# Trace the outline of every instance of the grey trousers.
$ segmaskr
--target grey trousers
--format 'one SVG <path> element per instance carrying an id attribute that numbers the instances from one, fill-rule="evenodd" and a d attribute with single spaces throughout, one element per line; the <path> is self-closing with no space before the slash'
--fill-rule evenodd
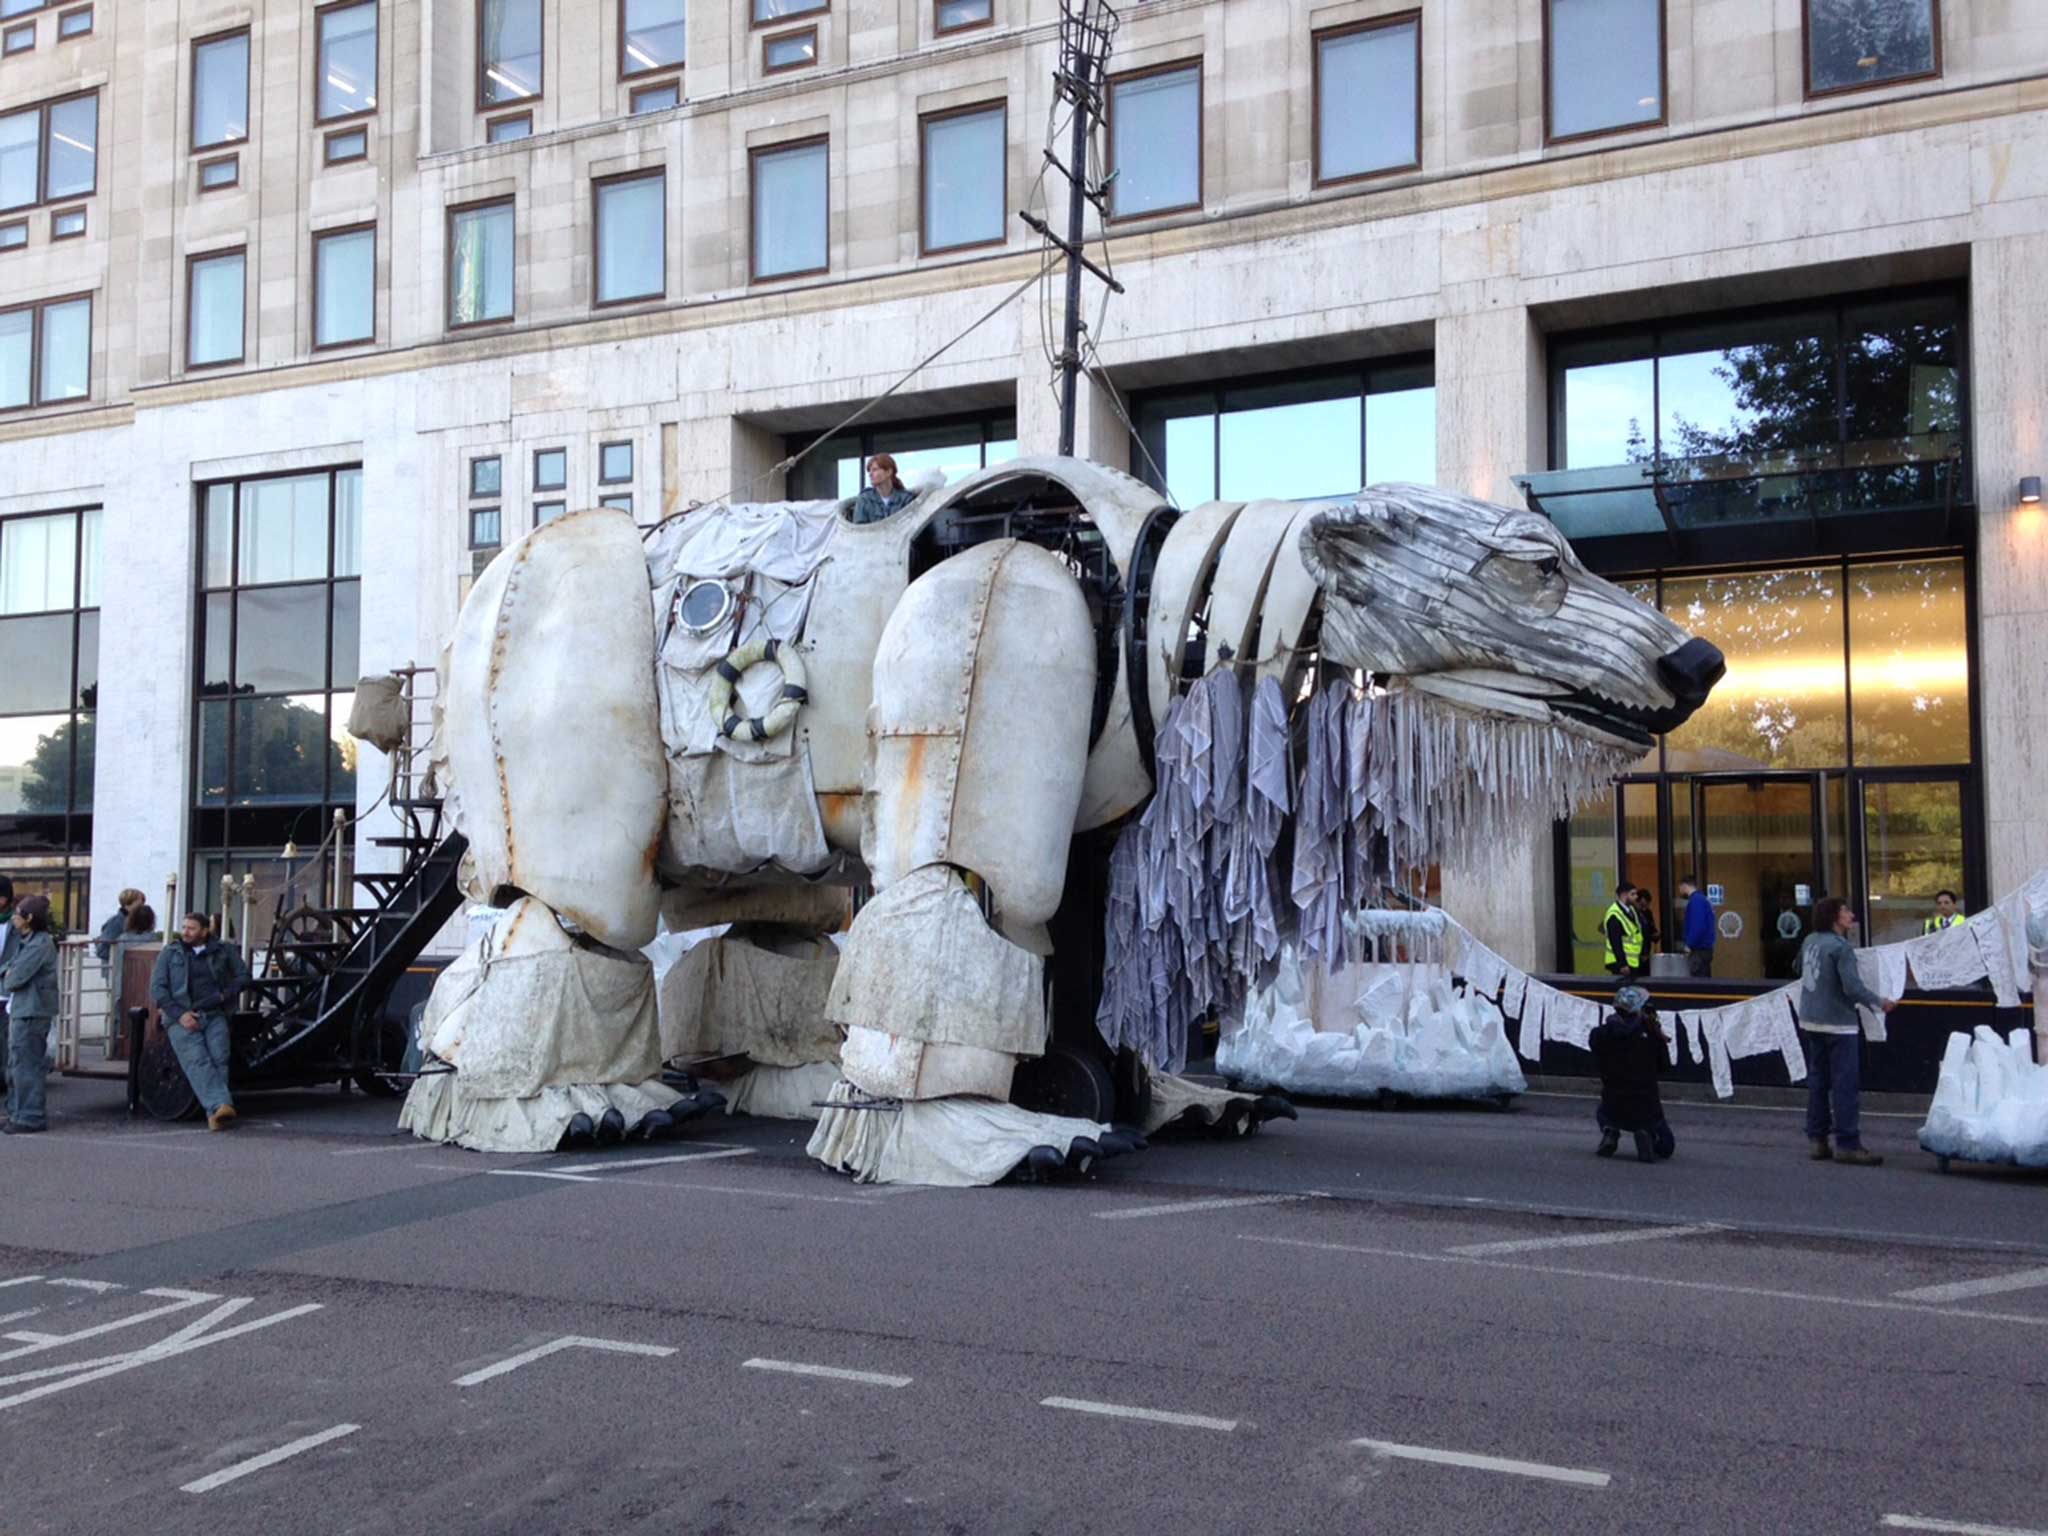
<path id="1" fill-rule="evenodd" d="M 39 1129 L 46 1127 L 46 1068 L 50 1017 L 10 1016 L 7 1021 L 8 1069 L 7 1107 L 10 1122 L 25 1129 Z"/>
<path id="2" fill-rule="evenodd" d="M 228 1021 L 223 1013 L 203 1015 L 200 1030 L 188 1030 L 173 1016 L 166 1014 L 164 1021 L 173 1049 L 186 1076 L 204 1110 L 209 1116 L 222 1105 L 232 1102 L 229 1089 L 230 1037 Z"/>

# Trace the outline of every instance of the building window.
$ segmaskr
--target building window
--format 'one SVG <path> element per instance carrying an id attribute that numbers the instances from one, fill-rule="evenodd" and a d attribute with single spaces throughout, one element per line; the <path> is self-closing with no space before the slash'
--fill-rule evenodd
<path id="1" fill-rule="evenodd" d="M 660 170 L 594 181 L 593 266 L 596 274 L 595 301 L 599 305 L 662 297 L 665 287 L 665 174 Z"/>
<path id="2" fill-rule="evenodd" d="M 810 274 L 828 270 L 828 141 L 821 138 L 789 145 L 754 150 L 751 155 L 752 207 L 751 267 L 754 280 Z"/>
<path id="3" fill-rule="evenodd" d="M 5 28 L 0 34 L 0 54 L 11 56 L 32 51 L 35 47 L 37 26 L 34 20 Z"/>
<path id="4" fill-rule="evenodd" d="M 378 21 L 376 0 L 345 0 L 316 12 L 318 58 L 316 62 L 316 120 L 325 122 L 375 111 L 378 54 Z"/>
<path id="5" fill-rule="evenodd" d="M 188 260 L 187 328 L 187 365 L 196 368 L 243 362 L 244 358 L 245 290 L 245 250 L 238 250 Z"/>
<path id="6" fill-rule="evenodd" d="M 510 199 L 450 210 L 448 288 L 449 324 L 451 328 L 509 320 L 513 317 L 515 297 L 514 204 Z"/>
<path id="7" fill-rule="evenodd" d="M 96 190 L 97 91 L 34 105 L 0 115 L 0 211 L 29 206 L 42 202 L 89 196 Z"/>
<path id="8" fill-rule="evenodd" d="M 935 0 L 934 31 L 939 35 L 968 30 L 989 25 L 993 22 L 993 0 Z"/>
<path id="9" fill-rule="evenodd" d="M 633 496 L 629 493 L 614 493 L 601 496 L 598 503 L 601 508 L 622 511 L 631 516 L 633 509 Z"/>
<path id="10" fill-rule="evenodd" d="M 1307 498 L 1349 495 L 1374 482 L 1433 484 L 1436 478 L 1436 421 L 1433 364 L 1423 360 L 1244 379 L 1199 389 L 1161 391 L 1134 399 L 1141 474 L 1185 509 L 1216 499 Z"/>
<path id="11" fill-rule="evenodd" d="M 763 74 L 773 74 L 811 67 L 816 64 L 818 57 L 818 35 L 815 25 L 763 37 Z"/>
<path id="12" fill-rule="evenodd" d="M 496 455 L 472 459 L 469 464 L 468 481 L 469 485 L 468 494 L 471 499 L 497 499 L 502 493 L 502 459 Z"/>
<path id="13" fill-rule="evenodd" d="M 92 300 L 89 295 L 51 300 L 0 310 L 0 411 L 63 403 L 88 398 L 90 390 Z"/>
<path id="14" fill-rule="evenodd" d="M 1939 0 L 1806 0 L 1803 18 L 1807 95 L 1819 96 L 1881 84 L 1936 77 L 1942 73 Z"/>
<path id="15" fill-rule="evenodd" d="M 566 450 L 561 447 L 535 450 L 533 457 L 533 470 L 532 489 L 536 492 L 558 492 L 566 490 L 567 474 Z"/>
<path id="16" fill-rule="evenodd" d="M 1200 62 L 1169 65 L 1112 78 L 1109 96 L 1109 143 L 1113 179 L 1110 185 L 1110 218 L 1121 219 L 1200 208 L 1202 193 L 1202 87 Z"/>
<path id="17" fill-rule="evenodd" d="M 927 253 L 1003 243 L 1006 218 L 1006 107 L 1001 105 L 969 107 L 922 118 L 922 248 Z"/>
<path id="18" fill-rule="evenodd" d="M 631 440 L 601 444 L 599 454 L 599 481 L 600 485 L 630 484 L 634 477 L 634 446 Z"/>
<path id="19" fill-rule="evenodd" d="M 634 89 L 630 94 L 630 110 L 633 116 L 668 110 L 681 104 L 681 83 L 674 79 Z"/>
<path id="20" fill-rule="evenodd" d="M 367 157 L 368 130 L 359 126 L 335 131 L 326 135 L 324 141 L 324 164 L 333 165 L 362 160 Z"/>
<path id="21" fill-rule="evenodd" d="M 375 226 L 362 226 L 315 235 L 313 257 L 314 291 L 314 345 L 316 349 L 372 341 L 375 333 Z"/>
<path id="22" fill-rule="evenodd" d="M 469 508 L 469 541 L 471 549 L 494 549 L 502 544 L 502 514 L 500 500 L 502 493 L 502 460 L 497 454 L 469 459 L 467 475 L 467 496 L 472 504 Z"/>
<path id="23" fill-rule="evenodd" d="M 59 13 L 58 22 L 58 37 L 60 41 L 71 40 L 89 35 L 93 30 L 93 6 L 87 5 Z"/>
<path id="24" fill-rule="evenodd" d="M 0 644 L 23 663 L 0 675 L 0 845 L 19 896 L 40 892 L 66 907 L 65 926 L 82 927 L 90 861 L 99 633 L 99 584 L 102 514 L 98 507 L 0 519 Z"/>
<path id="25" fill-rule="evenodd" d="M 246 141 L 249 129 L 249 32 L 245 30 L 197 42 L 193 45 L 191 141 L 195 150 Z"/>
<path id="26" fill-rule="evenodd" d="M 51 239 L 55 241 L 83 237 L 87 231 L 87 212 L 83 206 L 53 211 L 51 215 Z"/>
<path id="27" fill-rule="evenodd" d="M 521 112 L 491 119 L 486 124 L 486 142 L 499 143 L 529 138 L 533 131 L 532 116 L 531 112 Z"/>
<path id="28" fill-rule="evenodd" d="M 751 0 L 752 25 L 758 28 L 794 18 L 821 13 L 829 9 L 829 0 Z"/>
<path id="29" fill-rule="evenodd" d="M 787 494 L 791 500 L 845 499 L 858 495 L 864 484 L 865 463 L 874 453 L 888 451 L 897 461 L 899 476 L 908 487 L 935 471 L 951 479 L 1018 457 L 1015 415 L 1007 412 L 863 429 L 819 441 L 804 436 L 785 439 L 785 453 L 809 452 L 789 475 Z"/>
<path id="30" fill-rule="evenodd" d="M 686 44 L 686 19 L 685 0 L 620 0 L 621 78 L 684 65 Z"/>
<path id="31" fill-rule="evenodd" d="M 25 219 L 17 219 L 0 224 L 0 252 L 23 249 L 28 245 L 28 225 Z"/>
<path id="32" fill-rule="evenodd" d="M 1314 37 L 1315 184 L 1326 185 L 1420 166 L 1420 122 L 1421 15 L 1414 12 L 1319 32 Z"/>
<path id="33" fill-rule="evenodd" d="M 538 527 L 561 516 L 565 509 L 565 503 L 560 500 L 537 501 L 534 506 L 534 525 Z"/>
<path id="34" fill-rule="evenodd" d="M 255 864 L 274 891 L 295 877 L 317 893 L 316 873 L 284 866 L 277 853 L 289 842 L 315 848 L 332 824 L 333 809 L 355 810 L 356 745 L 345 730 L 359 667 L 362 470 L 350 468 L 205 485 L 200 489 L 200 593 L 196 654 L 193 802 L 194 906 L 218 888 L 221 873 Z"/>
<path id="35" fill-rule="evenodd" d="M 536 98 L 542 94 L 542 0 L 478 0 L 479 45 L 478 108 L 482 110 L 510 102 Z"/>
<path id="36" fill-rule="evenodd" d="M 502 514 L 500 506 L 471 507 L 469 541 L 471 549 L 494 549 L 502 546 Z"/>
<path id="37" fill-rule="evenodd" d="M 1664 119 L 1664 0 L 1545 0 L 1545 62 L 1547 138 L 1553 142 L 1663 123 Z"/>
<path id="38" fill-rule="evenodd" d="M 239 154 L 230 154 L 200 161 L 198 165 L 198 177 L 199 191 L 203 193 L 231 188 L 239 184 Z"/>

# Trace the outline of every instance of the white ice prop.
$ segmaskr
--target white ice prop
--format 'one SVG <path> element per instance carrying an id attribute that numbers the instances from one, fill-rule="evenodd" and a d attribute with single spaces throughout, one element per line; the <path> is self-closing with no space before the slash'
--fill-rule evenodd
<path id="1" fill-rule="evenodd" d="M 1978 1026 L 1973 1034 L 1954 1033 L 1950 1036 L 1927 1119 L 1917 1135 L 1921 1147 L 1939 1157 L 2048 1168 L 2048 1065 L 2032 1060 L 2029 1030 L 2015 1027 L 2004 1041 L 1988 1026 Z"/>

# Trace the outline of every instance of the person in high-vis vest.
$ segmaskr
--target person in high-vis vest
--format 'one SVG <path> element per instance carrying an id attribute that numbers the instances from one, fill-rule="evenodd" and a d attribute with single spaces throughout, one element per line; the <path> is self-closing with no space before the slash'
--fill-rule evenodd
<path id="1" fill-rule="evenodd" d="M 1957 896 L 1952 890 L 1943 889 L 1936 894 L 1936 914 L 1923 923 L 1923 934 L 1931 934 L 1954 926 L 1964 920 L 1964 915 L 1960 910 Z"/>
<path id="2" fill-rule="evenodd" d="M 1634 904 L 1635 886 L 1625 882 L 1616 887 L 1614 900 L 1603 915 L 1606 969 L 1613 975 L 1626 979 L 1644 974 L 1645 937 L 1639 915 Z"/>

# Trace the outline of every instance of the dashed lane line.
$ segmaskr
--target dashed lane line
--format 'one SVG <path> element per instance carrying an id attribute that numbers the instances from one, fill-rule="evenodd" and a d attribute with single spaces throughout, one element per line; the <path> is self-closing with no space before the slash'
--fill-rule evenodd
<path id="1" fill-rule="evenodd" d="M 600 1171 L 594 1176 L 602 1177 L 602 1171 L 641 1168 L 754 1156 L 755 1148 L 730 1146 L 711 1150 L 625 1160 L 607 1159 L 582 1165 Z"/>
<path id="2" fill-rule="evenodd" d="M 1945 1533 L 1949 1536 L 2048 1536 L 2048 1532 L 2008 1526 L 1954 1521 L 1914 1515 L 1886 1514 L 1879 1524 L 1884 1528 L 1939 1533 Z"/>
<path id="3" fill-rule="evenodd" d="M 1664 1226 L 1565 1236 L 1485 1242 L 1447 1248 L 1446 1253 L 1462 1256 L 1483 1256 L 1545 1250 L 1603 1246 L 1699 1235 L 1723 1230 L 1710 1224 L 1685 1226 Z"/>
<path id="4" fill-rule="evenodd" d="M 459 1387 L 470 1387 L 509 1373 L 533 1362 L 571 1348 L 660 1358 L 674 1355 L 677 1351 L 672 1347 L 601 1339 L 584 1336 L 563 1336 L 457 1378 L 452 1383 Z"/>
<path id="5" fill-rule="evenodd" d="M 1185 1201 L 1146 1206 L 1128 1207 L 1093 1213 L 1097 1219 L 1132 1219 L 1189 1214 L 1220 1210 L 1298 1202 L 1319 1197 L 1311 1193 L 1298 1194 L 1278 1194 Z"/>
<path id="6" fill-rule="evenodd" d="M 1976 1297 L 2048 1287 L 2048 1267 L 2044 1267 L 1978 1279 L 1916 1288 L 1892 1293 L 1896 1299 L 1929 1303 L 1943 1303 Z"/>
<path id="7" fill-rule="evenodd" d="M 856 1383 L 891 1388 L 901 1388 L 912 1384 L 913 1378 L 909 1377 L 806 1363 L 759 1358 L 752 1358 L 742 1362 L 742 1368 Z"/>
<path id="8" fill-rule="evenodd" d="M 1380 1456 L 1518 1476 L 1590 1488 L 1606 1488 L 1612 1483 L 1611 1475 L 1601 1471 L 1564 1467 L 1486 1455 L 1360 1438 L 1350 1442 L 1355 1446 L 1367 1449 Z"/>
<path id="9" fill-rule="evenodd" d="M 357 1432 L 362 1426 L 344 1423 L 294 1441 L 181 1486 L 181 1491 L 193 1494 L 206 1493 L 307 1451 Z"/>
<path id="10" fill-rule="evenodd" d="M 1227 1433 L 1235 1431 L 1238 1421 L 1199 1415 L 1055 1396 L 1042 1399 L 1039 1406 L 1069 1411 Z"/>

